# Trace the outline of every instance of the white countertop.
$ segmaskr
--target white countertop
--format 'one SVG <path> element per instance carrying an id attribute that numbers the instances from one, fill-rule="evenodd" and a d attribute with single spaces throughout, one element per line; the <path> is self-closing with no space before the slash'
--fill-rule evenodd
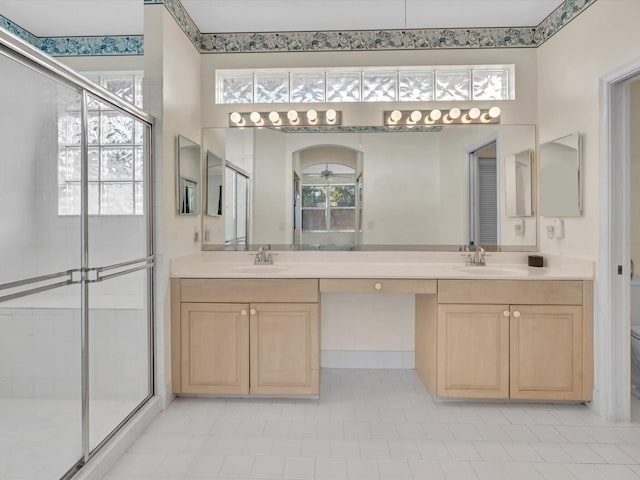
<path id="1" fill-rule="evenodd" d="M 171 261 L 171 278 L 305 278 L 448 279 L 567 280 L 591 280 L 594 275 L 594 261 L 545 255 L 545 268 L 527 267 L 527 253 L 500 252 L 488 254 L 486 266 L 465 266 L 464 258 L 458 252 L 274 252 L 274 265 L 253 265 L 254 252 L 201 252 L 177 258 Z"/>

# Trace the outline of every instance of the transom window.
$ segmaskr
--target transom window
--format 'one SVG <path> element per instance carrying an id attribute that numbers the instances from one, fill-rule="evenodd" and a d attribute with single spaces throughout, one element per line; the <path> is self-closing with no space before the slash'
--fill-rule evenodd
<path id="1" fill-rule="evenodd" d="M 515 99 L 515 65 L 486 65 L 482 66 L 456 66 L 387 68 L 358 70 L 354 69 L 297 69 L 217 70 L 216 75 L 216 104 L 357 102 L 420 101 L 510 100 Z"/>
<path id="2" fill-rule="evenodd" d="M 88 104 L 88 141 L 89 145 L 88 194 L 88 210 L 90 215 L 143 215 L 143 201 L 144 125 L 131 117 L 89 97 Z M 58 215 L 80 215 L 81 201 L 81 117 L 79 104 L 70 104 L 58 116 Z M 134 73 L 117 73 L 86 76 L 124 100 L 142 108 L 142 75 Z"/>

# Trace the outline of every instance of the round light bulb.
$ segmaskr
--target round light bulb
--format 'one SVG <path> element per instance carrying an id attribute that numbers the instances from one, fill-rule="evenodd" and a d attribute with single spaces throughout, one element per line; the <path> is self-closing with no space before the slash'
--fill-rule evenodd
<path id="1" fill-rule="evenodd" d="M 313 123 L 317 121 L 318 115 L 316 110 L 312 109 L 309 109 L 306 114 L 308 121 Z"/>
<path id="2" fill-rule="evenodd" d="M 254 123 L 257 123 L 261 121 L 261 117 L 260 113 L 256 112 L 251 112 L 249 119 Z"/>
<path id="3" fill-rule="evenodd" d="M 471 119 L 474 120 L 478 119 L 480 117 L 481 113 L 480 109 L 476 107 L 470 109 L 468 114 Z"/>
<path id="4" fill-rule="evenodd" d="M 410 118 L 413 122 L 417 122 L 421 120 L 422 116 L 422 114 L 420 111 L 416 110 L 411 113 Z"/>
<path id="5" fill-rule="evenodd" d="M 489 117 L 493 119 L 498 118 L 501 114 L 501 110 L 499 107 L 495 106 L 490 108 L 488 113 Z"/>
<path id="6" fill-rule="evenodd" d="M 391 112 L 390 116 L 390 120 L 397 123 L 402 117 L 402 113 L 398 110 L 395 110 Z"/>
<path id="7" fill-rule="evenodd" d="M 298 120 L 298 115 L 297 111 L 293 110 L 289 110 L 287 114 L 287 118 L 292 122 L 294 122 Z"/>
<path id="8" fill-rule="evenodd" d="M 432 120 L 437 121 L 441 119 L 442 117 L 442 113 L 439 109 L 435 109 L 431 111 L 430 115 L 429 115 Z"/>
<path id="9" fill-rule="evenodd" d="M 278 112 L 273 111 L 271 112 L 270 112 L 268 117 L 271 122 L 275 124 L 276 123 L 280 122 L 280 116 Z"/>
<path id="10" fill-rule="evenodd" d="M 461 114 L 461 112 L 459 108 L 455 108 L 455 107 L 449 110 L 449 117 L 454 120 L 459 118 Z"/>
<path id="11" fill-rule="evenodd" d="M 242 120 L 242 116 L 238 112 L 234 112 L 230 114 L 230 119 L 233 123 L 238 124 L 240 124 Z"/>
<path id="12" fill-rule="evenodd" d="M 330 109 L 326 111 L 326 117 L 327 121 L 331 122 L 335 121 L 337 116 L 337 112 L 333 109 Z"/>

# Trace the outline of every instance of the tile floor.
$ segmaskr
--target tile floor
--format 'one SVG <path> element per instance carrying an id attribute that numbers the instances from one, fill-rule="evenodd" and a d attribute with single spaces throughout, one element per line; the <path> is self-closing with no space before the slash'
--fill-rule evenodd
<path id="1" fill-rule="evenodd" d="M 59 478 L 81 458 L 81 411 L 79 399 L 66 399 L 0 398 L 0 480 L 11 479 L 34 480 Z M 104 439 L 137 404 L 137 401 L 103 401 L 90 399 L 90 442 L 93 447 Z"/>
<path id="2" fill-rule="evenodd" d="M 432 399 L 413 370 L 322 370 L 320 400 L 179 398 L 155 420 L 107 475 L 106 480 L 190 479 L 217 479 L 418 480 L 501 480 L 506 479 L 529 480 L 640 480 L 640 423 L 609 424 L 582 405 L 442 401 Z"/>

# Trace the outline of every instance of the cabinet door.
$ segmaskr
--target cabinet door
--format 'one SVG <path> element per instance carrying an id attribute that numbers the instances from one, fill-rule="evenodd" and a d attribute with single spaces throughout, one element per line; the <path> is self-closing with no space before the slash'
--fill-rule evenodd
<path id="1" fill-rule="evenodd" d="M 438 342 L 437 347 L 438 365 L 437 392 L 439 396 L 452 397 L 495 398 L 507 398 L 509 393 L 509 307 L 505 305 L 439 305 L 438 310 Z"/>
<path id="2" fill-rule="evenodd" d="M 510 332 L 511 340 L 510 369 L 510 393 L 512 398 L 523 399 L 573 400 L 581 400 L 583 396 L 582 380 L 583 332 L 582 306 L 511 306 Z"/>
<path id="3" fill-rule="evenodd" d="M 319 395 L 319 327 L 318 304 L 302 304 L 250 304 L 250 365 L 251 379 L 250 393 L 255 394 L 280 395 Z"/>
<path id="4" fill-rule="evenodd" d="M 249 304 L 190 303 L 181 303 L 181 349 L 182 393 L 223 394 L 249 394 Z"/>

